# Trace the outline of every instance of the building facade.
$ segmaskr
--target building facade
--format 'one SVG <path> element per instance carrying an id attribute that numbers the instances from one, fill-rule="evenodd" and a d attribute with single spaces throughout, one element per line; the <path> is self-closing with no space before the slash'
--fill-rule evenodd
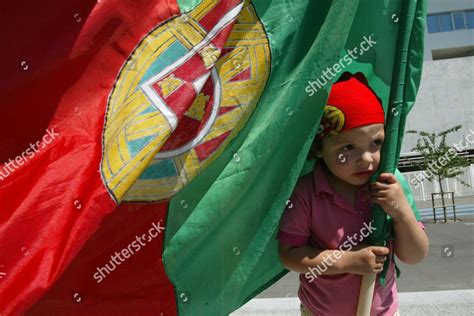
<path id="1" fill-rule="evenodd" d="M 428 7 L 427 26 L 425 32 L 425 42 L 424 63 L 420 87 L 415 105 L 407 118 L 406 131 L 413 129 L 423 131 L 438 133 L 459 124 L 463 125 L 461 129 L 447 138 L 447 145 L 456 145 L 465 144 L 465 150 L 460 154 L 471 159 L 471 165 L 460 178 L 472 186 L 467 187 L 454 179 L 443 180 L 443 191 L 453 191 L 456 197 L 474 195 L 474 132 L 474 79 L 473 75 L 474 65 L 474 1 L 462 0 L 449 1 L 441 0 L 429 0 Z M 412 161 L 419 161 L 420 155 L 413 150 L 419 137 L 412 134 L 405 134 L 401 154 L 399 168 L 410 182 L 413 192 L 417 201 L 431 200 L 431 193 L 440 191 L 436 182 L 432 183 L 426 180 L 419 181 L 421 170 L 416 170 Z"/>

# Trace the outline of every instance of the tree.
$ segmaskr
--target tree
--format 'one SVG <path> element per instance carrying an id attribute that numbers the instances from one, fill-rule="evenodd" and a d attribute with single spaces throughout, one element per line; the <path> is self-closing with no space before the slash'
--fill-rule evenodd
<path id="1" fill-rule="evenodd" d="M 463 125 L 457 125 L 437 134 L 423 131 L 411 130 L 406 132 L 420 135 L 422 139 L 418 138 L 416 146 L 411 149 L 419 152 L 422 156 L 422 161 L 413 163 L 421 170 L 424 170 L 424 176 L 417 175 L 416 179 L 420 182 L 426 179 L 431 182 L 436 181 L 438 182 L 443 205 L 445 220 L 446 222 L 446 209 L 444 199 L 444 189 L 442 183 L 442 179 L 454 178 L 464 185 L 470 187 L 470 185 L 458 177 L 460 175 L 464 173 L 464 169 L 470 165 L 469 159 L 459 155 L 458 150 L 463 151 L 464 149 L 457 146 L 450 146 L 446 144 L 446 139 L 448 134 L 458 131 Z M 434 200 L 432 195 L 433 209 L 434 207 Z M 417 182 L 416 186 L 420 185 Z"/>

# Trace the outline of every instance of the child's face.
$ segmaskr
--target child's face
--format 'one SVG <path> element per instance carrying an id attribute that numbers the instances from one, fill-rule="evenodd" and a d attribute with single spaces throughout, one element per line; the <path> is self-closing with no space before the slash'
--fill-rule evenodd
<path id="1" fill-rule="evenodd" d="M 329 170 L 338 178 L 350 184 L 358 186 L 363 185 L 369 181 L 372 174 L 376 171 L 379 166 L 380 160 L 380 153 L 385 136 L 383 124 L 372 124 L 351 129 L 343 132 L 337 135 L 332 135 L 325 137 L 322 141 L 322 157 Z"/>

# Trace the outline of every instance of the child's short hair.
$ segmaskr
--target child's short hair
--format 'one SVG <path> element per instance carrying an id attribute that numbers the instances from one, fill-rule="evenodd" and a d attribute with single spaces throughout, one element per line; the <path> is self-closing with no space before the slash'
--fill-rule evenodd
<path id="1" fill-rule="evenodd" d="M 307 160 L 316 160 L 319 158 L 317 154 L 318 152 L 322 150 L 322 139 L 315 137 L 314 136 L 313 142 L 310 148 L 307 158 Z"/>

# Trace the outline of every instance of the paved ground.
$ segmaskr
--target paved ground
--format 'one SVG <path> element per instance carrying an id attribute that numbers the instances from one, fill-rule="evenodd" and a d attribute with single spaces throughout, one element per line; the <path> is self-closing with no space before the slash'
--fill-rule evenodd
<path id="1" fill-rule="evenodd" d="M 399 261 L 402 273 L 397 281 L 399 292 L 430 291 L 457 289 L 474 289 L 474 218 L 466 218 L 461 222 L 435 223 L 425 223 L 426 227 L 426 231 L 430 241 L 430 246 L 428 255 L 422 263 L 413 266 L 405 265 Z"/>
<path id="2" fill-rule="evenodd" d="M 461 316 L 474 315 L 474 290 L 451 290 L 449 291 L 414 292 L 404 292 L 399 295 L 400 303 L 400 314 L 404 316 L 448 315 Z"/>
<path id="3" fill-rule="evenodd" d="M 406 265 L 398 261 L 401 272 L 400 278 L 397 280 L 398 290 L 400 294 L 400 309 L 401 315 L 444 315 L 449 314 L 456 315 L 474 315 L 474 215 L 464 215 L 456 222 L 452 221 L 433 223 L 430 217 L 423 219 L 430 242 L 429 254 L 422 263 L 415 265 Z M 297 310 L 291 306 L 300 306 L 297 298 L 298 282 L 298 274 L 294 272 L 289 273 L 254 299 L 248 304 L 272 305 L 278 304 L 269 308 L 274 312 L 267 311 L 273 315 L 298 315 Z M 244 305 L 238 312 L 230 315 L 265 315 L 267 312 L 257 313 L 246 310 Z M 281 306 L 288 309 L 288 314 L 278 312 L 279 303 L 284 297 L 287 301 Z M 457 296 L 449 295 L 453 290 L 471 290 L 469 291 L 453 292 Z M 472 197 L 464 201 L 469 203 L 473 201 Z M 423 202 L 418 208 L 426 207 Z M 418 292 L 408 294 L 408 292 Z M 272 298 L 274 300 L 264 300 Z"/>
<path id="4" fill-rule="evenodd" d="M 405 316 L 447 315 L 462 316 L 469 316 L 474 315 L 474 290 L 454 290 L 450 291 L 416 292 L 407 292 L 399 294 L 400 306 L 400 315 Z M 240 309 L 229 316 L 300 316 L 298 298 L 262 298 L 252 300 L 245 305 Z"/>

